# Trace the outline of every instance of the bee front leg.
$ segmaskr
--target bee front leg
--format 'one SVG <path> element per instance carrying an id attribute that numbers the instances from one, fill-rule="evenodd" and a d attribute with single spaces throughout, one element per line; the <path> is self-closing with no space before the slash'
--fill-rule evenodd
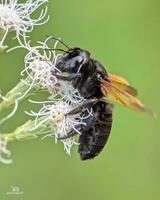
<path id="1" fill-rule="evenodd" d="M 88 99 L 81 105 L 77 107 L 65 114 L 66 115 L 71 115 L 76 114 L 83 111 L 84 108 L 89 108 L 93 106 L 94 104 L 98 102 L 98 99 L 96 98 L 91 98 L 93 99 Z"/>
<path id="2" fill-rule="evenodd" d="M 56 139 L 61 140 L 67 139 L 74 136 L 78 134 L 78 131 L 81 131 L 82 127 L 83 126 L 85 125 L 77 125 L 76 127 L 75 125 L 75 129 L 71 129 L 66 135 L 58 137 L 58 138 Z M 77 132 L 75 130 L 76 128 Z"/>
<path id="3" fill-rule="evenodd" d="M 71 81 L 77 78 L 80 78 L 81 77 L 81 73 L 73 73 L 68 76 L 65 76 L 54 74 L 56 77 L 57 78 L 61 80 L 67 81 Z"/>

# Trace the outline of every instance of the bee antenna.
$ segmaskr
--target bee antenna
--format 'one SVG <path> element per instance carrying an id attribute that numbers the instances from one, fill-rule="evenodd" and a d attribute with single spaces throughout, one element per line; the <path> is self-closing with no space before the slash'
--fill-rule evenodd
<path id="1" fill-rule="evenodd" d="M 58 41 L 62 44 L 67 48 L 69 49 L 71 48 L 60 39 L 62 38 L 57 38 L 53 36 L 46 35 L 47 37 L 51 37 L 53 39 Z"/>
<path id="2" fill-rule="evenodd" d="M 68 52 L 62 49 L 54 48 L 46 48 L 43 50 L 48 51 L 56 51 L 54 50 L 65 52 L 65 53 Z"/>

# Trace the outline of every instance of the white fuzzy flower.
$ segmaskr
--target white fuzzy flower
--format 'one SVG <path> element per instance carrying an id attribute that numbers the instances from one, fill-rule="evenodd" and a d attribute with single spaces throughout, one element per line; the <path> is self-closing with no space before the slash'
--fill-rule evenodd
<path id="1" fill-rule="evenodd" d="M 59 55 L 56 55 L 55 51 L 48 51 L 47 53 L 45 49 L 49 49 L 47 43 L 50 38 L 49 36 L 44 42 L 39 42 L 38 41 L 39 45 L 35 47 L 31 47 L 30 45 L 30 41 L 28 41 L 24 40 L 25 43 L 19 46 L 10 49 L 10 51 L 14 49 L 20 48 L 24 48 L 28 50 L 28 52 L 24 59 L 25 66 L 21 73 L 22 77 L 21 81 L 14 89 L 9 92 L 9 96 L 3 97 L 0 93 L 0 98 L 3 102 L 7 101 L 8 104 L 10 98 L 12 101 L 11 105 L 12 104 L 14 103 L 15 105 L 11 113 L 5 117 L 1 120 L 0 119 L 0 124 L 4 123 L 7 120 L 13 116 L 17 110 L 19 101 L 22 101 L 26 96 L 32 89 L 44 89 L 51 93 L 52 95 L 61 93 L 61 89 L 57 79 L 53 74 L 54 70 L 61 72 L 59 70 L 55 68 L 55 64 L 57 59 Z M 54 46 L 56 48 L 58 42 L 57 40 Z M 1 108 L 0 106 L 0 110 L 1 112 Z"/>
<path id="2" fill-rule="evenodd" d="M 52 124 L 53 128 L 53 133 L 46 135 L 44 138 L 48 136 L 55 136 L 55 142 L 57 142 L 57 138 L 66 136 L 72 129 L 76 134 L 81 134 L 80 130 L 80 126 L 84 126 L 87 124 L 84 122 L 84 118 L 85 119 L 92 115 L 92 112 L 88 110 L 88 114 L 84 116 L 83 116 L 81 112 L 76 114 L 69 115 L 65 115 L 76 107 L 82 105 L 82 101 L 81 104 L 75 104 L 71 102 L 63 100 L 60 100 L 60 101 L 52 103 L 47 105 L 48 104 L 43 105 L 43 106 L 38 113 L 33 112 L 29 113 L 28 114 L 36 117 L 35 122 L 35 126 L 34 130 L 35 130 L 43 124 Z M 74 136 L 63 140 L 61 140 L 64 144 L 64 148 L 69 155 L 70 151 L 73 144 L 77 144 L 77 143 Z"/>
<path id="3" fill-rule="evenodd" d="M 58 89 L 58 85 L 57 87 L 58 81 L 56 77 L 55 77 L 53 72 L 56 70 L 60 73 L 60 71 L 55 67 L 56 61 L 59 55 L 56 55 L 55 51 L 51 51 L 45 52 L 47 51 L 45 50 L 49 48 L 47 44 L 47 43 L 50 38 L 47 38 L 43 43 L 39 41 L 39 46 L 31 47 L 27 43 L 25 47 L 26 48 L 27 48 L 29 52 L 27 54 L 24 59 L 25 67 L 22 71 L 21 73 L 22 77 L 26 77 L 25 78 L 20 80 L 25 84 L 29 86 L 27 91 L 18 100 L 23 98 L 32 88 L 38 88 L 45 89 L 51 93 L 52 94 L 56 93 Z M 54 48 L 56 48 L 58 41 L 54 44 Z"/>
<path id="4" fill-rule="evenodd" d="M 42 9 L 40 14 L 36 19 L 32 19 L 31 15 L 43 4 L 49 0 L 28 0 L 24 3 L 21 3 L 17 0 L 0 0 L 0 31 L 3 32 L 3 36 L 0 42 L 0 48 L 3 48 L 3 44 L 6 37 L 8 33 L 12 31 L 16 31 L 16 34 L 19 39 L 19 35 L 23 35 L 25 38 L 27 33 L 32 31 L 34 26 L 44 24 L 47 20 L 48 22 L 48 18 L 44 20 L 44 19 L 46 16 L 48 9 L 46 6 L 45 9 Z"/>
<path id="5" fill-rule="evenodd" d="M 21 79 L 21 81 L 25 84 L 29 86 L 28 89 L 18 100 L 23 99 L 29 91 L 33 88 L 39 88 L 47 90 L 51 95 L 52 100 L 53 98 L 59 94 L 64 97 L 67 97 L 68 100 L 75 103 L 82 102 L 80 101 L 84 100 L 73 87 L 69 82 L 60 80 L 57 79 L 54 73 L 58 73 L 60 76 L 61 72 L 60 70 L 56 68 L 56 64 L 58 57 L 62 55 L 60 54 L 56 54 L 56 50 L 52 51 L 46 51 L 46 49 L 49 49 L 48 43 L 52 37 L 52 36 L 47 38 L 44 42 L 39 42 L 38 41 L 39 45 L 34 47 L 30 47 L 29 42 L 25 44 L 24 48 L 25 48 L 29 51 L 25 57 L 24 59 L 25 67 L 21 72 L 21 76 L 25 78 Z M 59 40 L 57 40 L 54 45 L 52 49 L 56 49 L 59 42 Z M 18 48 L 20 47 L 16 47 L 14 48 Z"/>
<path id="6" fill-rule="evenodd" d="M 56 63 L 58 58 L 62 54 L 56 54 L 57 44 L 58 46 L 59 38 L 51 47 L 56 50 L 50 51 L 46 50 L 50 48 L 47 43 L 54 40 L 50 40 L 53 36 L 49 36 L 44 42 L 39 42 L 38 41 L 39 45 L 34 47 L 29 46 L 31 41 L 24 41 L 25 43 L 19 46 L 13 47 L 10 51 L 14 49 L 21 48 L 25 48 L 28 52 L 24 59 L 25 66 L 21 73 L 22 78 L 15 88 L 8 93 L 5 98 L 0 95 L 0 98 L 11 104 L 9 105 L 15 104 L 13 111 L 6 117 L 0 120 L 0 124 L 12 117 L 15 113 L 18 107 L 18 103 L 24 99 L 30 92 L 36 92 L 40 89 L 44 89 L 44 90 L 49 92 L 50 95 L 49 100 L 57 100 L 57 96 L 63 99 L 64 98 L 69 101 L 73 103 L 79 103 L 85 99 L 80 96 L 77 90 L 73 88 L 72 84 L 69 82 L 57 79 L 55 74 L 62 75 L 60 70 L 56 68 Z"/>
<path id="7" fill-rule="evenodd" d="M 4 139 L 6 138 L 0 138 L 0 162 L 1 162 L 5 164 L 9 164 L 13 161 L 10 159 L 9 158 L 11 154 L 11 153 L 7 148 L 7 140 Z"/>

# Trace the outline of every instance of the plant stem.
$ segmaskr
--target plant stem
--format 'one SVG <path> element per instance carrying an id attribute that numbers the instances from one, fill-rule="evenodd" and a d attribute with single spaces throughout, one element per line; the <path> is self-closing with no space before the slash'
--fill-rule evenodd
<path id="1" fill-rule="evenodd" d="M 19 101 L 21 101 L 25 99 L 28 95 L 27 91 L 31 93 L 32 91 L 33 93 L 38 91 L 40 89 L 36 88 L 32 88 L 30 89 L 32 90 L 28 91 L 30 87 L 30 86 L 21 81 L 15 86 L 15 87 L 8 92 L 4 98 L 0 103 L 0 112 L 1 112 L 5 109 L 9 108 L 12 105 L 14 105 L 16 100 Z M 27 77 L 25 81 L 27 82 L 28 78 Z M 27 93 L 26 94 L 26 95 L 23 94 Z"/>
<path id="2" fill-rule="evenodd" d="M 51 124 L 47 123 L 42 124 L 41 126 L 35 129 L 34 130 L 35 125 L 35 121 L 30 120 L 26 122 L 26 123 L 19 127 L 14 131 L 10 133 L 0 133 L 0 140 L 6 140 L 7 142 L 20 141 L 26 140 L 33 139 L 37 138 L 39 135 L 44 135 L 53 132 L 53 126 Z"/>

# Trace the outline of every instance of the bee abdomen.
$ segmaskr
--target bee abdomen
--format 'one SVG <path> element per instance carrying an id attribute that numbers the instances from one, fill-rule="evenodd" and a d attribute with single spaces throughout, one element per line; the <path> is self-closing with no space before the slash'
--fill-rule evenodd
<path id="1" fill-rule="evenodd" d="M 93 109 L 96 114 L 98 113 L 97 117 L 95 120 L 95 125 L 91 128 L 82 132 L 82 133 L 80 136 L 79 141 L 80 145 L 79 146 L 78 151 L 80 154 L 81 161 L 82 160 L 84 160 L 93 158 L 99 154 L 101 152 L 105 145 L 107 141 L 110 134 L 112 123 L 112 109 L 111 105 L 105 102 L 100 101 L 95 105 L 94 105 Z"/>

